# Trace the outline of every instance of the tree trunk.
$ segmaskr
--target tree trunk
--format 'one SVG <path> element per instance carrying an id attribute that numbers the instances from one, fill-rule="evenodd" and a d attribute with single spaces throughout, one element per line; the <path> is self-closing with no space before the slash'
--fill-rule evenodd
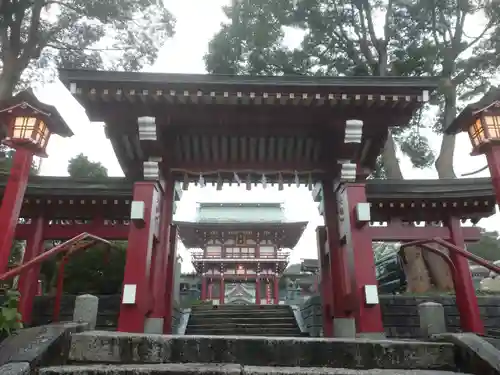
<path id="1" fill-rule="evenodd" d="M 439 154 L 436 160 L 435 165 L 436 170 L 440 179 L 452 179 L 457 178 L 453 167 L 453 163 L 455 144 L 455 135 L 449 135 L 443 134 Z M 453 282 L 450 269 L 447 263 L 439 256 L 433 253 L 426 253 L 425 257 L 429 264 L 434 265 L 428 271 L 440 291 L 448 291 L 453 290 Z M 443 122 L 442 126 L 443 130 L 447 128 L 451 122 L 455 119 L 457 110 L 456 105 L 456 89 L 452 82 L 451 78 L 447 77 L 443 82 L 443 91 L 445 99 Z M 449 254 L 449 250 L 441 246 L 435 246 L 447 255 Z"/>
<path id="2" fill-rule="evenodd" d="M 17 69 L 15 64 L 5 64 L 2 71 L 0 74 L 0 101 L 12 97 L 15 88 L 19 80 L 20 76 Z M 0 143 L 7 135 L 7 131 L 6 124 L 0 123 Z"/>
<path id="3" fill-rule="evenodd" d="M 404 179 L 399 163 L 396 152 L 396 145 L 394 139 L 389 129 L 389 133 L 382 153 L 382 157 L 383 165 L 385 169 L 388 179 Z"/>
<path id="4" fill-rule="evenodd" d="M 453 163 L 455 144 L 455 135 L 445 135 L 444 133 L 438 157 L 436 160 L 435 165 L 439 178 L 457 178 L 453 167 Z M 456 89 L 453 84 L 451 78 L 446 78 L 444 85 L 444 92 L 445 98 L 443 130 L 447 128 L 456 117 L 457 113 L 456 102 Z"/>

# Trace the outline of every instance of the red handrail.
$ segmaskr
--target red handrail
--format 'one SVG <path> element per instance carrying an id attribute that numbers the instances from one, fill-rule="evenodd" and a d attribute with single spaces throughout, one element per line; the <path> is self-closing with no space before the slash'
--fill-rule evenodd
<path id="1" fill-rule="evenodd" d="M 448 255 L 437 249 L 429 245 L 429 243 L 435 243 L 444 247 L 454 254 L 481 265 L 493 272 L 500 274 L 500 267 L 490 263 L 483 259 L 441 238 L 431 238 L 433 239 L 420 240 L 408 242 L 400 246 L 400 250 L 410 246 L 414 246 L 421 247 L 438 255 L 447 262 L 451 269 L 456 295 L 456 301 L 460 316 L 460 321 L 461 327 L 464 332 L 472 332 L 478 334 L 484 334 L 484 327 L 477 304 L 474 296 L 475 302 L 470 300 L 471 296 L 474 292 L 470 285 L 462 284 L 457 290 L 458 282 L 464 276 L 459 274 L 457 268 L 454 263 Z M 463 272 L 467 271 L 464 268 Z"/>
<path id="2" fill-rule="evenodd" d="M 101 238 L 85 232 L 66 241 L 61 244 L 56 246 L 21 265 L 6 272 L 0 275 L 0 282 L 14 277 L 52 257 L 60 253 L 66 253 L 59 266 L 57 285 L 57 290 L 54 304 L 53 321 L 56 322 L 59 320 L 59 314 L 63 289 L 64 275 L 64 267 L 69 257 L 76 252 L 84 250 L 97 244 L 98 243 L 103 243 L 111 247 L 112 245 L 110 242 Z"/>
<path id="3" fill-rule="evenodd" d="M 493 264 L 489 262 L 484 259 L 473 254 L 441 238 L 431 238 L 433 239 L 419 240 L 413 241 L 405 243 L 400 246 L 400 250 L 402 248 L 414 246 L 421 246 L 429 250 L 430 250 L 428 246 L 422 246 L 431 243 L 435 243 L 447 248 L 449 250 L 490 270 L 500 275 L 500 267 Z M 434 249 L 438 251 L 440 250 Z M 439 253 L 443 254 L 442 252 Z"/>
<path id="4" fill-rule="evenodd" d="M 5 273 L 0 275 L 0 281 L 2 281 L 18 275 L 25 270 L 30 268 L 57 254 L 66 251 L 69 255 L 77 251 L 85 249 L 94 245 L 100 242 L 111 246 L 110 242 L 99 237 L 86 233 L 82 233 L 61 244 L 56 246 L 25 263 Z M 78 242 L 86 240 L 91 240 L 91 242 L 87 242 L 82 244 Z"/>

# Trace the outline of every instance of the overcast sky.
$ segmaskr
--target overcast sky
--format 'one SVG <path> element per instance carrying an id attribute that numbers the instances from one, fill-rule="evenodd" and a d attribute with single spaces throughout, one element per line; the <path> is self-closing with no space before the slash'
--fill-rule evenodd
<path id="1" fill-rule="evenodd" d="M 184 73 L 205 73 L 203 57 L 207 50 L 208 42 L 218 30 L 220 23 L 225 20 L 220 6 L 228 4 L 230 0 L 166 0 L 167 5 L 177 19 L 176 36 L 162 48 L 157 63 L 145 70 L 155 72 Z M 65 139 L 53 137 L 48 147 L 49 158 L 43 160 L 41 171 L 42 175 L 51 175 L 62 176 L 67 175 L 67 163 L 70 158 L 82 152 L 92 160 L 101 162 L 107 169 L 111 176 L 122 176 L 122 171 L 118 164 L 110 143 L 105 137 L 102 125 L 89 122 L 83 109 L 59 82 L 44 88 L 40 95 L 41 99 L 56 106 L 68 122 L 75 134 L 73 138 Z M 288 221 L 300 221 L 306 219 L 310 222 L 302 238 L 292 254 L 292 262 L 298 262 L 303 258 L 316 258 L 315 228 L 322 223 L 322 218 L 318 215 L 317 207 L 312 201 L 311 195 L 307 188 L 286 188 L 280 192 L 276 189 L 252 188 L 252 192 L 247 192 L 244 187 L 225 187 L 221 193 L 210 187 L 201 188 L 192 187 L 184 193 L 175 218 L 179 220 L 194 220 L 196 202 L 214 201 L 251 202 L 284 202 Z M 481 168 L 487 163 L 483 156 L 469 157 L 471 147 L 467 136 L 463 134 L 458 136 L 455 157 L 455 170 L 458 175 Z M 411 167 L 410 161 L 402 159 L 402 164 L 405 177 L 409 179 L 428 179 L 438 177 L 434 170 L 417 170 Z M 497 229 L 500 221 L 498 215 L 482 221 L 480 225 L 489 229 Z M 293 46 L 301 42 L 297 31 L 289 30 L 285 41 L 287 45 Z M 188 255 L 181 244 L 180 252 L 184 259 L 183 272 L 192 270 Z M 440 137 L 430 134 L 431 145 L 437 152 L 440 144 Z M 486 171 L 476 176 L 488 176 Z"/>

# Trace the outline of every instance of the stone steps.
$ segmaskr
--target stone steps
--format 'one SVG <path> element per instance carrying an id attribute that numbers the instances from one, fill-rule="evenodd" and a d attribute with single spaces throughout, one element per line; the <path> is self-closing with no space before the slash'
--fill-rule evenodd
<path id="1" fill-rule="evenodd" d="M 301 336 L 301 332 L 291 308 L 286 305 L 227 305 L 213 306 L 202 305 L 193 307 L 189 319 L 186 330 L 186 335 L 226 335 L 279 336 Z"/>
<path id="2" fill-rule="evenodd" d="M 243 327 L 239 328 L 206 328 L 202 329 L 192 328 L 186 331 L 186 335 L 213 335 L 218 336 L 237 335 L 246 336 L 244 335 L 253 336 L 260 336 L 291 337 L 298 337 L 302 335 L 300 329 L 286 328 L 274 328 L 252 327 Z"/>
<path id="3" fill-rule="evenodd" d="M 228 316 L 230 317 L 212 316 L 209 317 L 196 315 L 190 315 L 190 322 L 194 325 L 200 325 L 207 324 L 211 325 L 216 324 L 229 324 L 227 323 L 236 324 L 252 324 L 256 319 L 252 316 L 238 317 Z M 259 317 L 259 321 L 263 324 L 289 324 L 296 325 L 296 320 L 294 316 L 278 317 L 272 316 L 270 317 Z"/>
<path id="4" fill-rule="evenodd" d="M 204 318 L 208 319 L 213 318 L 223 318 L 225 319 L 233 317 L 236 318 L 256 318 L 257 315 L 260 318 L 281 318 L 293 317 L 291 311 L 285 311 L 276 313 L 264 311 L 265 312 L 258 311 L 254 311 L 248 310 L 250 311 L 206 311 L 208 312 L 191 311 L 191 316 L 198 318 Z"/>
<path id="5" fill-rule="evenodd" d="M 288 337 L 222 336 L 182 336 L 137 334 L 103 331 L 91 331 L 72 335 L 68 360 L 73 364 L 91 364 L 104 363 L 116 365 L 121 364 L 137 365 L 171 363 L 217 363 L 247 366 L 312 367 L 326 367 L 336 369 L 370 370 L 379 368 L 397 370 L 429 370 L 452 371 L 456 370 L 454 345 L 442 342 L 428 342 L 395 340 L 343 339 Z M 291 374 L 309 372 L 287 372 Z M 375 374 L 385 374 L 378 372 L 371 372 Z M 107 372 L 96 372 L 100 374 Z"/>
<path id="6" fill-rule="evenodd" d="M 308 368 L 286 367 L 248 366 L 206 363 L 197 364 L 192 363 L 188 364 L 158 364 L 136 365 L 91 365 L 50 367 L 41 369 L 38 375 L 129 375 L 133 374 L 142 375 L 180 375 L 184 374 L 189 375 L 203 374 L 208 375 L 266 375 L 270 374 L 277 375 L 454 375 L 459 373 L 444 371 L 422 370 L 359 370 L 336 368 Z"/>

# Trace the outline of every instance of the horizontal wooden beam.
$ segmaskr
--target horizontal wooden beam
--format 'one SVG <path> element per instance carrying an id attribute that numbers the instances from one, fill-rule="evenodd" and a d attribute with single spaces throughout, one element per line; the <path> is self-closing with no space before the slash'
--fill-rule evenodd
<path id="1" fill-rule="evenodd" d="M 399 224 L 389 224 L 389 226 L 383 227 L 378 227 L 372 226 L 366 229 L 374 242 L 402 242 L 419 240 L 423 239 L 439 237 L 447 241 L 451 241 L 451 235 L 449 229 L 445 227 L 435 227 L 429 226 L 423 227 L 407 226 Z M 480 228 L 474 227 L 462 227 L 462 231 L 465 242 L 477 242 L 481 237 L 481 232 Z"/>
<path id="2" fill-rule="evenodd" d="M 43 237 L 47 240 L 64 240 L 72 238 L 84 232 L 109 240 L 127 240 L 129 230 L 129 226 L 124 224 L 108 225 L 97 225 L 93 223 L 89 224 L 70 224 L 66 225 L 58 224 L 54 224 L 50 225 L 46 224 L 43 230 Z M 34 229 L 34 227 L 30 224 L 18 224 L 16 230 L 16 240 L 28 240 Z"/>
<path id="3" fill-rule="evenodd" d="M 276 174 L 277 177 L 278 172 L 288 173 L 293 181 L 295 171 L 301 173 L 309 172 L 320 173 L 325 171 L 324 167 L 322 163 L 314 162 L 281 162 L 277 161 L 273 162 L 265 161 L 261 162 L 251 161 L 226 161 L 222 162 L 210 161 L 178 161 L 171 164 L 171 171 L 180 173 L 185 171 L 193 173 L 204 173 L 203 177 L 208 180 L 213 176 L 209 175 L 212 171 L 214 179 L 217 179 L 217 171 L 226 172 L 235 172 L 244 180 L 247 172 L 255 177 L 261 173 Z M 304 175 L 304 178 L 308 177 Z"/>

